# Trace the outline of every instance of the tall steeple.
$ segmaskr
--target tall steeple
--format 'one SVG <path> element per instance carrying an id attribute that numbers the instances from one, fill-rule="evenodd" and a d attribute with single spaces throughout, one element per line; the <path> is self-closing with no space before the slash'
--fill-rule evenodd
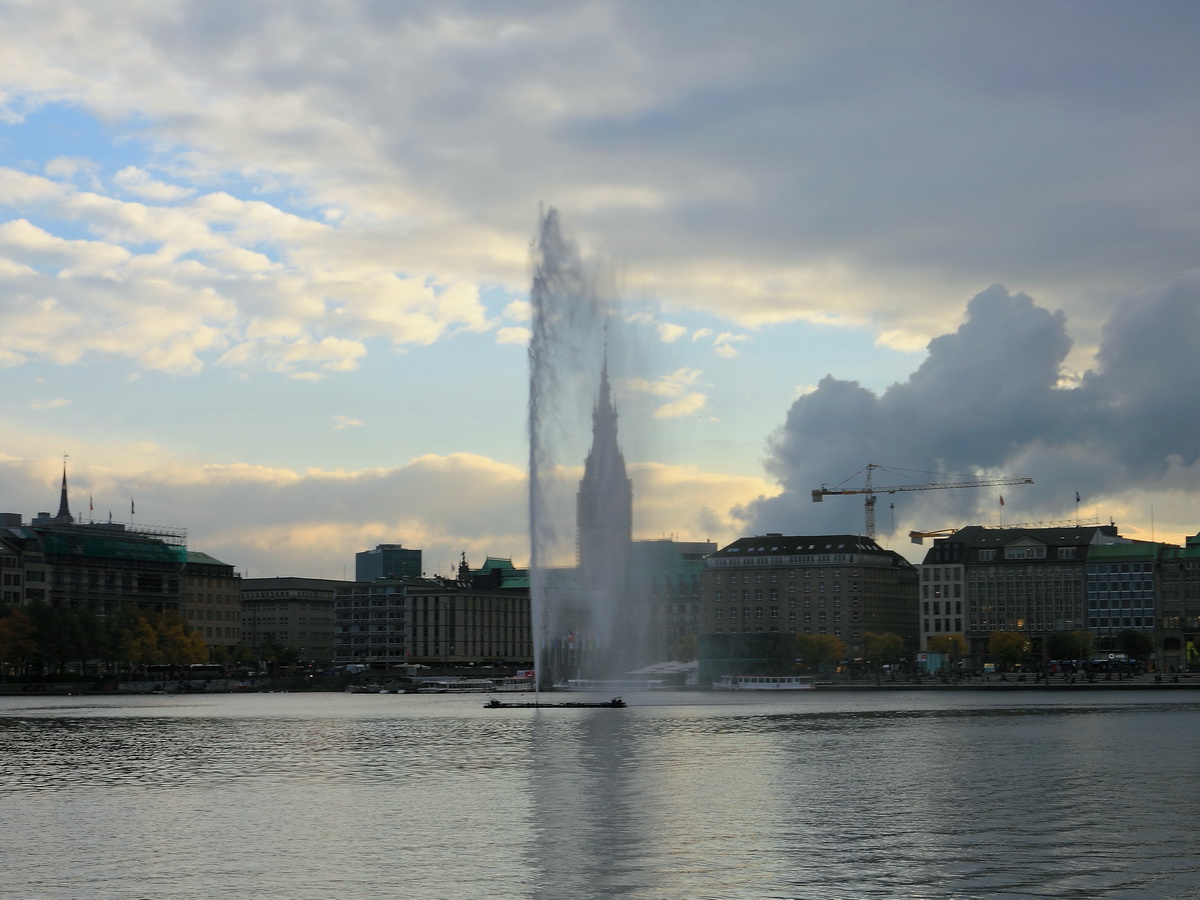
<path id="1" fill-rule="evenodd" d="M 74 518 L 70 513 L 69 506 L 65 456 L 64 455 L 62 481 L 59 510 L 54 519 L 55 524 L 73 524 Z"/>
<path id="2" fill-rule="evenodd" d="M 617 412 L 613 403 L 605 358 L 602 369 L 598 400 L 593 412 L 593 442 L 585 463 L 585 468 L 577 496 L 577 555 L 582 574 L 587 581 L 610 580 L 627 565 L 632 532 L 632 486 L 618 441 Z"/>

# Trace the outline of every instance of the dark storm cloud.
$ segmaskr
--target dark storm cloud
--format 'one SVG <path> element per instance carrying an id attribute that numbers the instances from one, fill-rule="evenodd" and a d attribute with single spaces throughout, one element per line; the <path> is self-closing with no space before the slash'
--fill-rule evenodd
<path id="1" fill-rule="evenodd" d="M 880 497 L 879 532 L 888 531 L 884 510 L 894 501 L 911 521 L 899 528 L 944 527 L 938 517 L 993 517 L 997 492 L 1018 503 L 1026 519 L 1074 516 L 1076 490 L 1089 499 L 1161 488 L 1172 465 L 1191 466 L 1200 456 L 1200 424 L 1188 407 L 1200 386 L 1200 273 L 1191 272 L 1165 287 L 1124 299 L 1106 324 L 1095 367 L 1073 385 L 1060 382 L 1061 366 L 1071 346 L 1065 315 L 1040 308 L 1030 297 L 994 285 L 971 299 L 963 326 L 930 342 L 926 361 L 909 378 L 878 395 L 853 382 L 826 376 L 814 391 L 796 401 L 769 446 L 768 470 L 784 489 L 780 495 L 751 504 L 746 510 L 750 531 L 858 531 L 864 518 L 861 499 L 836 497 L 814 506 L 810 491 L 822 485 L 834 486 L 871 462 L 912 473 L 876 473 L 875 485 L 953 481 L 936 473 L 984 477 L 1025 476 L 1035 478 L 1034 486 L 918 492 Z M 843 488 L 863 488 L 862 476 L 843 484 Z"/>

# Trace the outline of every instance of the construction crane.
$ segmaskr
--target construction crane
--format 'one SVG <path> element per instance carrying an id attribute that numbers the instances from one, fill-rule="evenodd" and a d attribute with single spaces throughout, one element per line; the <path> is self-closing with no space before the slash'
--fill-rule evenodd
<path id="1" fill-rule="evenodd" d="M 878 494 L 883 493 L 895 494 L 899 492 L 1013 485 L 1034 483 L 1032 478 L 979 479 L 949 482 L 879 486 L 873 484 L 874 469 L 887 468 L 878 464 L 869 464 L 859 472 L 865 471 L 865 487 L 860 489 L 829 489 L 824 486 L 812 491 L 812 502 L 823 502 L 824 496 L 841 495 L 865 495 L 866 536 L 874 540 L 876 531 L 875 524 L 875 506 Z"/>

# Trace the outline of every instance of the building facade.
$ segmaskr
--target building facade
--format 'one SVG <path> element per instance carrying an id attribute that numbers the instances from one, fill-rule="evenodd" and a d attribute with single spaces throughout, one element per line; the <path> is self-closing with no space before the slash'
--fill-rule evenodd
<path id="1" fill-rule="evenodd" d="M 406 548 L 399 544 L 379 544 L 374 549 L 355 553 L 355 581 L 360 582 L 370 582 L 383 579 L 418 578 L 422 576 L 422 550 Z"/>
<path id="2" fill-rule="evenodd" d="M 242 596 L 241 632 L 243 645 L 258 659 L 284 652 L 302 662 L 327 663 L 334 658 L 334 600 L 338 591 L 354 586 L 355 582 L 295 577 L 247 578 L 241 580 Z"/>
<path id="3" fill-rule="evenodd" d="M 1098 638 L 1120 629 L 1127 618 L 1131 627 L 1154 628 L 1154 588 L 1142 581 L 1152 581 L 1160 545 L 1134 542 L 1119 535 L 1115 526 L 1076 525 L 1042 528 L 969 526 L 935 541 L 921 565 L 921 618 L 923 643 L 937 634 L 958 633 L 966 637 L 973 660 L 986 658 L 988 640 L 995 631 L 1012 631 L 1026 634 L 1036 655 L 1050 633 L 1088 630 Z M 1132 605 L 1134 580 L 1138 584 L 1136 616 Z"/>
<path id="4" fill-rule="evenodd" d="M 4 602 L 21 606 L 40 601 L 52 607 L 87 610 L 99 616 L 113 615 L 125 606 L 158 611 L 177 610 L 180 603 L 180 581 L 186 556 L 183 533 L 162 529 L 156 534 L 149 529 L 133 531 L 120 524 L 0 525 L 0 588 Z M 7 514 L 4 519 L 11 521 L 14 514 Z"/>
<path id="5" fill-rule="evenodd" d="M 458 666 L 468 664 L 527 664 L 533 660 L 528 590 L 476 586 L 468 580 L 426 579 L 403 579 L 394 581 L 347 585 L 339 591 L 334 602 L 335 662 L 342 664 L 365 664 L 377 669 L 416 664 L 435 666 Z"/>
<path id="6" fill-rule="evenodd" d="M 232 566 L 202 552 L 188 551 L 180 581 L 180 611 L 189 627 L 201 635 L 210 651 L 226 652 L 239 645 L 241 640 L 242 579 Z"/>
<path id="7" fill-rule="evenodd" d="M 850 660 L 863 657 L 864 633 L 896 633 L 913 652 L 919 644 L 917 569 L 896 552 L 885 549 L 869 538 L 853 535 L 790 536 L 769 534 L 738 540 L 706 557 L 701 589 L 704 632 L 710 633 L 780 633 L 830 635 L 844 640 Z"/>
<path id="8" fill-rule="evenodd" d="M 1159 605 L 1157 623 L 1157 644 L 1161 665 L 1168 670 L 1183 671 L 1200 669 L 1200 534 L 1186 538 L 1185 547 L 1165 547 L 1160 557 L 1157 570 L 1157 594 Z"/>
<path id="9" fill-rule="evenodd" d="M 706 558 L 719 549 L 714 542 L 685 542 L 664 539 L 633 541 L 631 545 L 629 587 L 633 604 L 643 610 L 651 658 L 664 659 L 669 653 L 672 645 L 680 636 L 701 634 L 703 630 L 702 599 L 702 581 Z"/>

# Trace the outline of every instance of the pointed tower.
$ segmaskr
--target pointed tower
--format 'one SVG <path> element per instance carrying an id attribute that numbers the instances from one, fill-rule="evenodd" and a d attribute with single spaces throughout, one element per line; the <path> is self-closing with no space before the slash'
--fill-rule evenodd
<path id="1" fill-rule="evenodd" d="M 64 460 L 63 469 L 59 511 L 53 520 L 54 524 L 73 524 L 75 520 L 70 513 L 69 508 L 66 468 L 66 464 Z"/>
<path id="2" fill-rule="evenodd" d="M 602 370 L 599 397 L 593 413 L 593 440 L 577 495 L 577 556 L 581 584 L 585 589 L 607 593 L 616 610 L 624 600 L 625 577 L 628 567 L 632 537 L 632 486 L 618 441 L 617 412 L 613 404 L 605 359 Z"/>

